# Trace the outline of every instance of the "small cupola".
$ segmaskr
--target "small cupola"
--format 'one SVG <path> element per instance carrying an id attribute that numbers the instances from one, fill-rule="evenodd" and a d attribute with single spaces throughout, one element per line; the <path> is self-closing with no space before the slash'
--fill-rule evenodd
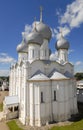
<path id="1" fill-rule="evenodd" d="M 19 45 L 18 45 L 16 49 L 18 53 L 21 52 L 27 52 L 26 44 L 25 44 L 23 40 L 22 41 Z"/>
<path id="2" fill-rule="evenodd" d="M 58 41 L 57 41 L 55 46 L 58 52 L 58 61 L 62 64 L 66 63 L 67 61 L 68 63 L 68 56 L 69 42 L 63 37 L 62 33 L 61 35 Z"/>
<path id="3" fill-rule="evenodd" d="M 68 50 L 69 48 L 69 43 L 63 36 L 62 34 L 60 38 L 56 43 L 55 46 L 57 50 L 61 49 L 65 49 Z"/>

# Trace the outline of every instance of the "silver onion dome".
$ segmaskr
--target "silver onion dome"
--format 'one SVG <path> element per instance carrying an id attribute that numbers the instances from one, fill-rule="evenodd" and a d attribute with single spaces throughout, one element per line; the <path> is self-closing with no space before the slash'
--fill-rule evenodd
<path id="1" fill-rule="evenodd" d="M 59 40 L 56 42 L 55 46 L 57 50 L 62 49 L 67 49 L 68 51 L 69 47 L 69 43 L 62 35 Z"/>
<path id="2" fill-rule="evenodd" d="M 35 28 L 30 34 L 25 37 L 25 43 L 31 44 L 29 43 L 35 43 L 41 45 L 43 43 L 43 39 L 42 35 L 37 32 Z"/>
<path id="3" fill-rule="evenodd" d="M 36 28 L 39 33 L 42 34 L 43 38 L 45 38 L 49 40 L 51 39 L 52 33 L 50 28 L 45 24 L 41 21 L 40 20 L 39 24 L 36 25 Z"/>
<path id="4" fill-rule="evenodd" d="M 17 52 L 27 52 L 27 47 L 26 49 L 27 44 L 23 43 L 25 42 L 23 40 L 17 47 L 17 49 L 16 47 Z"/>

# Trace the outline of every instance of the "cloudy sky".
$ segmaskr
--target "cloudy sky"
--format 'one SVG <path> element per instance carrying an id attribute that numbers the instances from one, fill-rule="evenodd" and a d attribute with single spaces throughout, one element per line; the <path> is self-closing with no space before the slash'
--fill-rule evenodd
<path id="1" fill-rule="evenodd" d="M 43 22 L 47 24 L 51 28 L 52 32 L 52 38 L 49 44 L 49 46 L 51 49 L 52 53 L 51 58 L 54 59 L 56 58 L 57 53 L 55 48 L 55 44 L 60 34 L 60 29 L 61 29 L 63 34 L 68 41 L 70 42 L 69 57 L 70 62 L 72 62 L 75 66 L 75 72 L 83 72 L 83 0 L 0 0 L 0 75 L 8 75 L 10 67 L 10 65 L 16 62 L 17 60 L 17 54 L 16 49 L 17 45 L 21 42 L 23 34 L 23 32 L 29 33 L 31 31 L 34 20 L 35 16 L 36 17 L 36 21 L 39 21 L 40 17 L 40 12 L 39 7 L 42 6 L 43 8 Z"/>

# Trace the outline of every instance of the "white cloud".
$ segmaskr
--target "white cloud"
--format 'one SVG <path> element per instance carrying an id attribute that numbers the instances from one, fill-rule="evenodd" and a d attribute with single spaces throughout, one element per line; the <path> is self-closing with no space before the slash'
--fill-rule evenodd
<path id="1" fill-rule="evenodd" d="M 24 39 L 30 32 L 31 34 L 31 32 L 35 26 L 40 22 L 38 21 L 34 22 L 33 21 L 32 25 L 26 24 L 24 30 L 24 32 L 22 32 L 22 35 Z"/>
<path id="2" fill-rule="evenodd" d="M 9 70 L 10 64 L 17 62 L 16 61 L 14 58 L 10 56 L 6 53 L 0 53 L 0 76 L 8 76 L 9 74 Z"/>
<path id="3" fill-rule="evenodd" d="M 30 33 L 32 29 L 32 25 L 27 24 L 26 26 L 25 24 L 25 28 L 24 31 Z"/>
<path id="4" fill-rule="evenodd" d="M 67 5 L 66 11 L 62 17 L 61 15 L 61 18 L 60 23 L 63 24 L 68 24 L 71 29 L 77 27 L 79 27 L 82 22 L 83 24 L 83 0 L 76 0 L 71 4 Z"/>
<path id="5" fill-rule="evenodd" d="M 22 37 L 25 38 L 27 34 L 28 35 L 32 30 L 32 25 L 26 24 L 24 30 L 24 32 L 22 32 Z"/>
<path id="6" fill-rule="evenodd" d="M 59 30 L 62 30 L 62 35 L 65 36 L 69 34 L 70 32 L 70 28 L 69 27 L 65 25 L 64 27 L 57 27 L 57 29 L 53 28 L 55 29 L 51 29 L 52 31 L 52 37 L 58 39 L 59 39 L 61 35 L 61 31 Z"/>
<path id="7" fill-rule="evenodd" d="M 9 64 L 15 62 L 17 61 L 12 57 L 10 56 L 6 53 L 0 53 L 0 63 Z"/>
<path id="8" fill-rule="evenodd" d="M 70 54 L 75 51 L 73 49 L 69 49 L 68 52 L 68 54 Z"/>
<path id="9" fill-rule="evenodd" d="M 83 65 L 83 62 L 81 61 L 77 61 L 75 64 L 76 66 Z"/>
<path id="10" fill-rule="evenodd" d="M 83 61 L 78 61 L 74 64 L 75 66 L 75 73 L 78 72 L 83 72 Z"/>
<path id="11" fill-rule="evenodd" d="M 58 53 L 56 51 L 54 54 L 53 52 L 50 56 L 50 60 L 53 61 L 57 60 L 58 57 Z"/>
<path id="12" fill-rule="evenodd" d="M 52 37 L 55 38 L 57 37 L 55 36 L 59 33 L 57 29 L 53 28 L 54 29 L 51 28 L 52 33 Z"/>
<path id="13" fill-rule="evenodd" d="M 83 0 L 76 0 L 70 4 L 66 6 L 66 10 L 64 14 L 62 16 L 60 8 L 59 10 L 56 10 L 56 15 L 57 13 L 59 20 L 58 18 L 59 25 L 60 23 L 59 28 L 58 26 L 56 30 L 55 28 L 53 29 L 52 30 L 52 35 L 54 39 L 56 36 L 57 40 L 60 36 L 60 28 L 62 28 L 62 32 L 63 36 L 67 36 L 71 31 L 71 30 L 75 28 L 80 27 L 80 26 L 83 22 Z M 54 31 L 55 30 L 57 31 Z"/>
<path id="14" fill-rule="evenodd" d="M 0 76 L 9 76 L 9 70 L 0 70 Z"/>

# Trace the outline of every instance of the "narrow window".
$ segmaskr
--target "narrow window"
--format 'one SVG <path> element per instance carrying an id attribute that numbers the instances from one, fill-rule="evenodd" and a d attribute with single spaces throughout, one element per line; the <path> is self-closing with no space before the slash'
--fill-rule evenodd
<path id="1" fill-rule="evenodd" d="M 32 58 L 34 58 L 34 50 L 32 50 Z"/>
<path id="2" fill-rule="evenodd" d="M 38 51 L 38 55 L 40 58 L 40 51 Z"/>
<path id="3" fill-rule="evenodd" d="M 30 53 L 31 58 L 34 58 L 34 50 L 32 49 Z"/>
<path id="4" fill-rule="evenodd" d="M 46 56 L 46 49 L 45 51 L 45 58 Z"/>
<path id="5" fill-rule="evenodd" d="M 41 103 L 45 102 L 43 100 L 43 92 L 41 92 Z"/>
<path id="6" fill-rule="evenodd" d="M 54 101 L 56 101 L 56 91 L 54 91 Z"/>

